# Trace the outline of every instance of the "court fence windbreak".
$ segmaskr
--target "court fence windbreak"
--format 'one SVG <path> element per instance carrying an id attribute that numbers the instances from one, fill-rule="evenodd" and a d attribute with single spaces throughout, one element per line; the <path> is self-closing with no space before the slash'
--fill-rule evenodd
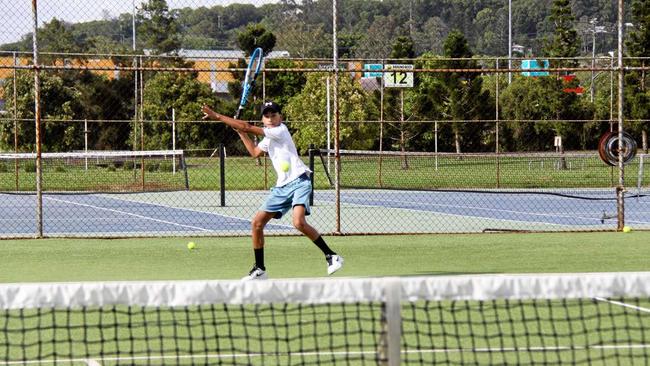
<path id="1" fill-rule="evenodd" d="M 579 365 L 608 364 L 644 365 L 650 356 L 650 273 L 591 273 L 583 274 L 488 275 L 385 278 L 272 280 L 247 282 L 233 281 L 188 281 L 0 284 L 0 364 L 68 364 L 72 363 L 129 365 L 148 364 L 175 365 L 377 365 L 448 365 L 471 364 L 498 365 L 570 364 Z"/>
<path id="2" fill-rule="evenodd" d="M 548 10 L 528 14 L 527 32 L 517 32 L 528 56 L 510 54 L 513 48 L 496 38 L 493 29 L 508 29 L 504 13 L 522 4 L 483 3 L 475 9 L 464 3 L 318 1 L 312 2 L 280 2 L 261 0 L 243 4 L 221 1 L 184 0 L 182 5 L 166 1 L 107 1 L 60 6 L 59 0 L 42 0 L 18 4 L 0 14 L 6 32 L 0 32 L 0 154 L 33 154 L 38 158 L 0 160 L 0 237 L 44 237 L 61 236 L 100 237 L 184 235 L 249 235 L 251 218 L 276 180 L 268 159 L 249 159 L 235 131 L 221 123 L 202 120 L 202 104 L 228 116 L 236 113 L 247 63 L 253 48 L 264 48 L 262 68 L 240 118 L 259 125 L 260 107 L 266 99 L 278 102 L 298 148 L 307 163 L 310 147 L 335 151 L 314 156 L 314 188 L 312 224 L 325 234 L 435 233 L 499 231 L 603 231 L 650 228 L 646 206 L 650 179 L 647 167 L 649 114 L 644 104 L 650 66 L 642 44 L 645 18 L 623 8 L 587 23 L 598 11 L 588 1 L 578 7 L 586 16 L 571 23 L 577 30 L 571 57 L 545 57 L 562 51 L 548 51 L 539 40 L 556 36 L 554 26 L 535 29 L 536 39 L 525 38 Z M 47 160 L 48 154 L 181 151 L 185 160 L 92 162 L 92 156 L 64 165 Z M 298 235 L 287 217 L 268 226 L 269 235 Z M 580 45 L 580 36 L 594 40 L 590 51 Z M 638 156 L 618 165 L 619 149 L 623 156 Z M 606 152 L 600 149 L 603 136 L 609 136 Z M 369 156 L 353 158 L 351 151 L 362 151 Z M 618 135 L 629 138 L 619 146 Z"/>

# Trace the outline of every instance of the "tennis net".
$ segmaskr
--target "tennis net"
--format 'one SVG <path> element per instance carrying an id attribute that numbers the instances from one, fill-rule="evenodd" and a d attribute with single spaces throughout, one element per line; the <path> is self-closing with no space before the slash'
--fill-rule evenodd
<path id="1" fill-rule="evenodd" d="M 0 285 L 0 364 L 41 364 L 120 365 L 148 364 L 189 365 L 451 365 L 615 364 L 636 365 L 646 364 L 650 358 L 650 273 L 635 273 L 451 276 L 428 277 L 285 280 L 275 280 L 246 283 L 231 281 L 198 281 L 8 284 Z"/>
<path id="2" fill-rule="evenodd" d="M 43 190 L 50 192 L 124 192 L 178 190 L 189 189 L 189 184 L 184 154 L 184 150 L 152 150 L 150 151 L 109 151 L 41 153 Z M 0 153 L 0 177 L 0 192 L 34 192 L 36 188 L 36 153 Z"/>
<path id="3" fill-rule="evenodd" d="M 608 166 L 601 161 L 597 152 L 569 152 L 565 153 L 543 152 L 519 153 L 452 153 L 340 150 L 341 172 L 341 186 L 345 188 L 395 189 L 406 190 L 445 190 L 498 189 L 502 192 L 528 190 L 539 192 L 561 189 L 563 193 L 570 195 L 572 191 L 583 195 L 583 188 L 611 188 L 618 185 L 618 174 L 614 167 Z M 643 169 L 643 156 L 638 156 L 626 165 L 626 186 L 640 188 L 644 179 L 648 180 L 648 172 Z M 336 151 L 324 149 L 319 151 L 321 161 L 326 172 L 333 172 L 333 158 Z"/>

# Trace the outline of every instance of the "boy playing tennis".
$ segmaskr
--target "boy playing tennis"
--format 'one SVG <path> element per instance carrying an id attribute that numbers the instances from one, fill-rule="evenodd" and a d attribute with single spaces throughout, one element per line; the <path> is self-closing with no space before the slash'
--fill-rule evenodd
<path id="1" fill-rule="evenodd" d="M 298 156 L 295 145 L 287 127 L 282 122 L 281 107 L 272 101 L 267 101 L 262 106 L 262 120 L 264 128 L 250 125 L 245 121 L 235 119 L 215 112 L 207 106 L 202 106 L 203 119 L 210 119 L 223 122 L 236 130 L 250 155 L 255 158 L 268 153 L 277 174 L 277 183 L 266 200 L 252 220 L 252 239 L 255 258 L 255 263 L 249 274 L 241 280 L 256 280 L 267 279 L 267 275 L 264 262 L 264 228 L 271 219 L 279 219 L 293 207 L 293 226 L 314 242 L 324 254 L 328 265 L 327 271 L 329 276 L 342 267 L 344 259 L 329 248 L 318 231 L 307 223 L 305 217 L 310 214 L 309 198 L 311 191 L 310 171 Z M 247 133 L 263 136 L 262 141 L 256 146 Z"/>

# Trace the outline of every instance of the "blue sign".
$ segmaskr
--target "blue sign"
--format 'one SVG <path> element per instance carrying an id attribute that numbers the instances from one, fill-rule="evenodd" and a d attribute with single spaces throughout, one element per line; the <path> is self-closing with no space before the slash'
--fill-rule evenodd
<path id="1" fill-rule="evenodd" d="M 531 60 L 522 60 L 521 70 L 526 70 L 542 70 L 546 69 L 550 67 L 549 60 L 542 60 L 542 66 L 537 60 L 533 59 Z M 550 72 L 546 71 L 525 71 L 521 73 L 524 76 L 548 76 Z"/>
<path id="2" fill-rule="evenodd" d="M 382 77 L 383 73 L 380 71 L 368 71 L 363 73 L 363 78 L 369 78 Z M 383 69 L 383 65 L 381 64 L 364 64 L 363 70 L 379 70 Z"/>

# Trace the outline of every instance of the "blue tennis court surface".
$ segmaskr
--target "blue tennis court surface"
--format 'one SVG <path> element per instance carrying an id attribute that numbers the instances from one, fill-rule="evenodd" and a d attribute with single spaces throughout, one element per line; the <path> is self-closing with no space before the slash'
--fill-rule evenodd
<path id="1" fill-rule="evenodd" d="M 141 235 L 162 234 L 166 233 L 182 235 L 203 234 L 223 231 L 232 232 L 250 232 L 250 218 L 237 217 L 205 211 L 139 201 L 136 195 L 121 195 L 120 199 L 113 196 L 99 195 L 43 194 L 44 233 L 50 235 L 77 234 L 103 235 L 108 234 Z M 36 197 L 32 195 L 12 195 L 2 194 L 2 234 L 34 234 L 36 226 Z M 270 224 L 267 228 L 271 231 L 289 231 L 288 227 Z"/>
<path id="2" fill-rule="evenodd" d="M 476 232 L 494 230 L 527 230 L 552 231 L 575 230 L 614 230 L 617 224 L 616 200 L 612 190 L 602 190 L 562 192 L 512 192 L 468 191 L 464 192 L 368 190 L 343 190 L 341 194 L 341 233 Z M 228 192 L 226 208 L 219 206 L 218 192 L 179 192 L 112 194 L 43 194 L 44 236 L 149 236 L 172 235 L 188 236 L 207 235 L 250 235 L 250 220 L 267 195 L 268 191 Z M 33 236 L 36 231 L 36 195 L 0 194 L 0 237 Z M 331 190 L 315 191 L 314 215 L 307 220 L 322 233 L 334 233 L 336 226 L 335 192 Z M 650 198 L 646 195 L 628 196 L 625 201 L 625 223 L 639 229 L 650 229 Z M 274 220 L 266 227 L 269 234 L 299 234 L 292 226 L 290 214 L 279 220 Z"/>

